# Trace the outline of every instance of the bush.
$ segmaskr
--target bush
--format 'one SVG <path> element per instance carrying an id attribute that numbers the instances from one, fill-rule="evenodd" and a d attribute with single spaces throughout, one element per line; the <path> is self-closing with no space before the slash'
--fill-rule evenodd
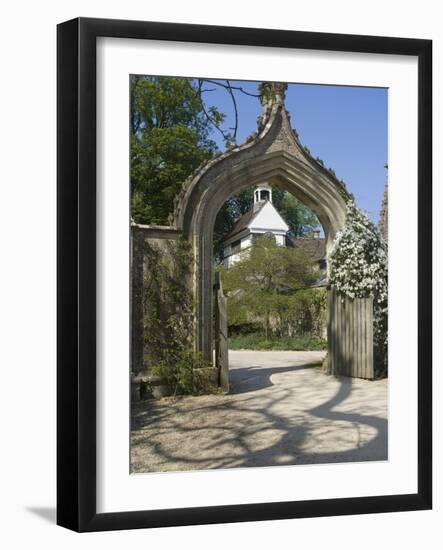
<path id="1" fill-rule="evenodd" d="M 252 350 L 267 350 L 290 351 L 314 351 L 327 349 L 327 343 L 324 339 L 311 335 L 306 335 L 290 337 L 270 338 L 267 339 L 263 336 L 259 334 L 236 335 L 229 338 L 229 348 L 233 350 L 247 349 Z"/>
<path id="2" fill-rule="evenodd" d="M 211 364 L 204 361 L 202 355 L 188 350 L 182 350 L 178 352 L 166 352 L 164 359 L 151 369 L 151 374 L 163 378 L 172 391 L 174 395 L 200 395 L 206 393 L 213 393 L 218 390 L 213 378 L 214 374 L 214 369 Z"/>
<path id="3" fill-rule="evenodd" d="M 314 262 L 305 255 L 303 251 L 297 248 L 279 246 L 273 236 L 264 235 L 256 238 L 253 245 L 241 260 L 223 272 L 223 285 L 228 298 L 228 317 L 230 327 L 237 326 L 240 333 L 240 326 L 257 325 L 266 338 L 272 338 L 272 333 L 277 332 L 281 335 L 293 335 L 297 330 L 298 334 L 311 333 L 316 329 L 321 330 L 321 322 L 325 308 L 322 290 L 310 288 L 320 275 Z"/>

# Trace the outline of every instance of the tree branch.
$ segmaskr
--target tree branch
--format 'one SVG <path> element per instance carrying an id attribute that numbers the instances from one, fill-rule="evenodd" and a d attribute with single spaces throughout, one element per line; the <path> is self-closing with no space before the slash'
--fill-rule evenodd
<path id="1" fill-rule="evenodd" d="M 198 89 L 197 93 L 196 93 L 199 98 L 202 109 L 204 113 L 207 118 L 212 124 L 220 133 L 225 141 L 225 142 L 229 142 L 230 138 L 229 134 L 226 134 L 220 126 L 213 118 L 207 110 L 203 100 L 202 97 L 202 92 L 203 80 L 198 79 Z"/>
<path id="2" fill-rule="evenodd" d="M 229 80 L 226 80 L 226 83 L 209 79 L 197 79 L 197 89 L 196 91 L 189 81 L 189 85 L 198 97 L 204 114 L 208 120 L 221 135 L 226 145 L 230 144 L 233 139 L 236 143 L 237 138 L 239 119 L 239 115 L 237 101 L 234 91 L 237 91 L 251 97 L 260 97 L 259 94 L 255 94 L 248 92 L 241 86 L 233 86 Z M 234 126 L 229 129 L 233 131 L 232 134 L 225 132 L 219 123 L 211 115 L 206 108 L 205 104 L 202 97 L 204 93 L 216 91 L 216 88 L 203 88 L 204 83 L 208 83 L 224 89 L 228 92 L 232 102 L 234 113 Z"/>
<path id="3" fill-rule="evenodd" d="M 234 130 L 234 134 L 233 135 L 235 140 L 236 140 L 238 127 L 238 109 L 236 100 L 234 96 L 233 90 L 230 84 L 229 80 L 227 80 L 228 88 L 229 93 L 231 97 L 233 103 L 235 116 L 235 125 L 233 129 Z"/>

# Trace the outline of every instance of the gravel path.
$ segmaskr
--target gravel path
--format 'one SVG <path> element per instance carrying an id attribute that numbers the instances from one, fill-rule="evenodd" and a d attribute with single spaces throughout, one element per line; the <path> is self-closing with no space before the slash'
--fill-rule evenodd
<path id="1" fill-rule="evenodd" d="M 378 460 L 387 460 L 387 381 L 368 381 L 327 376 L 315 364 L 322 360 L 324 352 L 229 351 L 231 394 L 194 397 L 170 398 L 157 401 L 150 400 L 134 404 L 131 438 L 131 472 L 175 471 L 185 470 Z"/>

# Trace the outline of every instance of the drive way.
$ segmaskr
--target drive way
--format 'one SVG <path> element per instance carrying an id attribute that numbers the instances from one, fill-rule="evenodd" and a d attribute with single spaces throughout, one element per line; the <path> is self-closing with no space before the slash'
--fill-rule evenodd
<path id="1" fill-rule="evenodd" d="M 229 395 L 171 398 L 144 401 L 134 405 L 131 440 L 131 472 L 167 471 L 304 464 L 377 460 L 387 460 L 387 380 L 369 381 L 324 375 L 319 366 L 325 352 L 247 351 L 229 351 L 231 391 Z"/>

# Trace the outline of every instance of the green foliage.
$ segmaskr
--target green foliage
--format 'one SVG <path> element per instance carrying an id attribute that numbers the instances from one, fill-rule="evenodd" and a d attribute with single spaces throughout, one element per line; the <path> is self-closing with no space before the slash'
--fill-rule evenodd
<path id="1" fill-rule="evenodd" d="M 273 187 L 273 203 L 277 210 L 285 220 L 289 226 L 289 234 L 296 237 L 306 236 L 320 226 L 318 219 L 313 212 L 289 192 L 282 190 L 277 187 Z"/>
<path id="2" fill-rule="evenodd" d="M 143 399 L 151 398 L 153 395 L 153 389 L 150 381 L 148 380 L 141 380 L 139 384 L 139 394 L 140 400 L 145 400 Z"/>
<path id="3" fill-rule="evenodd" d="M 267 339 L 260 334 L 251 333 L 243 335 L 229 336 L 229 348 L 235 350 L 247 349 L 250 350 L 267 350 L 290 351 L 324 350 L 327 349 L 327 341 L 317 336 L 308 334 L 290 337 L 290 336 L 275 337 Z"/>
<path id="4" fill-rule="evenodd" d="M 303 289 L 288 298 L 283 304 L 278 319 L 277 330 L 276 332 L 282 336 L 295 334 L 300 335 L 311 335 L 322 336 L 326 325 L 326 313 L 327 307 L 326 290 L 322 288 Z"/>
<path id="5" fill-rule="evenodd" d="M 338 233 L 330 255 L 329 268 L 330 272 L 329 277 L 330 283 L 334 285 L 338 292 L 351 298 L 363 298 L 372 296 L 374 301 L 374 333 L 375 367 L 377 376 L 387 375 L 387 344 L 388 282 L 387 246 L 378 229 L 356 206 L 351 199 L 347 204 L 347 215 L 345 227 Z"/>
<path id="6" fill-rule="evenodd" d="M 199 395 L 205 393 L 214 393 L 218 387 L 214 384 L 213 377 L 214 370 L 211 364 L 206 363 L 203 359 L 201 354 L 198 354 L 190 350 L 183 349 L 178 351 L 166 351 L 162 360 L 155 366 L 151 369 L 151 373 L 164 379 L 172 391 L 174 395 Z"/>
<path id="7" fill-rule="evenodd" d="M 296 332 L 300 333 L 312 330 L 314 325 L 313 318 L 321 318 L 325 308 L 324 290 L 307 288 L 319 277 L 313 263 L 299 249 L 278 246 L 273 237 L 265 235 L 257 239 L 253 247 L 245 253 L 244 258 L 222 274 L 224 288 L 228 296 L 228 316 L 230 327 L 239 327 L 256 322 L 261 328 L 266 339 L 270 338 L 272 334 L 280 336 L 291 336 Z"/>
<path id="8" fill-rule="evenodd" d="M 169 215 L 173 210 L 173 202 L 183 183 L 203 162 L 213 157 L 218 148 L 211 138 L 214 125 L 222 124 L 226 116 L 213 105 L 203 106 L 196 81 L 187 79 L 133 75 L 130 80 L 131 97 L 131 215 L 136 223 L 153 224 L 167 224 Z M 273 203 L 290 225 L 290 232 L 295 236 L 301 236 L 318 226 L 318 221 L 311 211 L 286 191 L 275 187 L 273 191 Z M 214 249 L 217 259 L 221 260 L 221 243 L 224 237 L 232 228 L 236 220 L 253 206 L 253 189 L 232 197 L 223 205 L 216 219 L 214 231 Z"/>
<path id="9" fill-rule="evenodd" d="M 190 263 L 192 256 L 185 240 L 176 242 L 168 242 L 166 249 L 162 249 L 157 245 L 144 240 L 144 254 L 146 265 L 144 280 L 144 328 L 145 340 L 153 356 L 163 349 L 164 343 L 171 340 L 184 344 L 191 336 L 192 318 L 192 298 L 187 283 L 187 277 L 190 273 Z"/>
<path id="10" fill-rule="evenodd" d="M 182 350 L 192 348 L 193 330 L 193 311 L 194 305 L 189 283 L 192 266 L 192 253 L 189 243 L 183 239 L 176 241 L 168 241 L 165 248 L 161 248 L 153 242 L 143 241 L 143 252 L 146 266 L 144 278 L 144 320 L 145 358 L 148 367 L 163 360 L 165 353 L 177 353 Z"/>
<path id="11" fill-rule="evenodd" d="M 196 394 L 213 392 L 217 389 L 212 380 L 213 368 L 211 364 L 204 362 L 201 355 L 194 352 L 194 304 L 190 284 L 193 256 L 189 242 L 183 239 L 176 241 L 169 241 L 165 248 L 148 241 L 143 242 L 146 267 L 144 281 L 144 321 L 145 361 L 149 374 L 162 376 L 174 394 Z M 144 397 L 152 394 L 152 389 L 147 382 L 144 387 L 140 386 L 140 395 Z"/>
<path id="12" fill-rule="evenodd" d="M 217 149 L 215 142 L 210 139 L 211 123 L 204 113 L 199 94 L 192 80 L 164 77 L 152 77 L 132 75 L 130 80 L 131 92 L 131 177 L 132 218 L 138 223 L 153 224 L 166 224 L 173 207 L 173 201 L 186 178 L 204 161 L 212 157 Z M 225 116 L 214 107 L 210 107 L 211 116 L 222 121 Z"/>

